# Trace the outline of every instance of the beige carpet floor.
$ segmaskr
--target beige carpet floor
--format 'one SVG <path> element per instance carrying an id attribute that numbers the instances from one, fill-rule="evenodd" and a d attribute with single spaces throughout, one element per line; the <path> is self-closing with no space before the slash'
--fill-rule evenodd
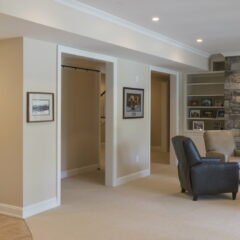
<path id="1" fill-rule="evenodd" d="M 108 188 L 103 186 L 103 172 L 97 172 L 85 174 L 63 180 L 62 192 L 63 198 L 61 207 L 52 210 L 27 219 L 27 222 L 33 235 L 34 240 L 225 240 L 240 239 L 240 194 L 236 201 L 231 200 L 231 194 L 201 197 L 198 202 L 193 202 L 190 196 L 180 193 L 180 189 L 176 172 L 167 165 L 163 165 L 154 163 L 151 176 L 124 185 L 116 188 Z"/>
<path id="2" fill-rule="evenodd" d="M 170 162 L 170 153 L 168 152 L 161 152 L 160 150 L 156 149 L 152 149 L 151 152 L 151 162 L 154 163 L 169 164 Z"/>

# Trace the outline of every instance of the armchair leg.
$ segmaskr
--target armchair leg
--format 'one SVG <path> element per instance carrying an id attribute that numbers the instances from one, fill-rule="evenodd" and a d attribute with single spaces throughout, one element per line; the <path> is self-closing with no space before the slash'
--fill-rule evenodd
<path id="1" fill-rule="evenodd" d="M 237 193 L 236 192 L 232 192 L 232 199 L 235 200 L 237 195 Z"/>
<path id="2" fill-rule="evenodd" d="M 181 190 L 182 193 L 185 193 L 186 191 L 183 187 Z"/>
<path id="3" fill-rule="evenodd" d="M 198 196 L 197 195 L 193 195 L 193 201 L 197 201 L 198 200 Z"/>

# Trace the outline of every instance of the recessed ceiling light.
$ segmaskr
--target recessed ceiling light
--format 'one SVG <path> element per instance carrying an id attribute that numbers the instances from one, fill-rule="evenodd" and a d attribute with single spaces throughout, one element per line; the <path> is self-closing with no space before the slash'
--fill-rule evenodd
<path id="1" fill-rule="evenodd" d="M 159 17 L 154 17 L 153 16 L 152 21 L 156 22 L 159 21 Z"/>
<path id="2" fill-rule="evenodd" d="M 202 43 L 203 41 L 203 39 L 198 39 L 196 40 L 198 43 Z"/>

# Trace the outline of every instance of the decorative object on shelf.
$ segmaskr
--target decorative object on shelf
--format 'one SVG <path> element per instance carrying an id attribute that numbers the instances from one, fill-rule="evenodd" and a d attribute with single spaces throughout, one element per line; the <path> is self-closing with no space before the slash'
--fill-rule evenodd
<path id="1" fill-rule="evenodd" d="M 214 106 L 223 106 L 224 105 L 222 100 L 220 99 L 215 99 L 214 102 Z"/>
<path id="2" fill-rule="evenodd" d="M 217 116 L 215 117 L 220 118 L 224 118 L 224 110 L 222 109 L 217 111 Z"/>
<path id="3" fill-rule="evenodd" d="M 27 95 L 27 122 L 47 122 L 54 121 L 54 94 L 52 93 L 38 92 L 28 92 Z"/>
<path id="4" fill-rule="evenodd" d="M 144 89 L 132 88 L 123 87 L 123 118 L 126 119 L 143 118 L 144 116 Z"/>
<path id="5" fill-rule="evenodd" d="M 202 100 L 201 105 L 204 106 L 212 106 L 212 99 L 210 98 L 205 98 L 203 99 Z"/>
<path id="6" fill-rule="evenodd" d="M 192 125 L 193 130 L 203 131 L 204 129 L 204 121 L 194 121 L 193 120 Z"/>
<path id="7" fill-rule="evenodd" d="M 215 55 L 211 55 L 209 59 L 209 66 L 211 71 L 224 71 L 225 69 L 225 59 L 223 55 L 221 54 L 213 54 Z"/>
<path id="8" fill-rule="evenodd" d="M 214 116 L 214 112 L 211 110 L 203 110 L 202 113 L 202 117 L 207 118 L 213 118 Z"/>
<path id="9" fill-rule="evenodd" d="M 192 109 L 194 110 L 190 110 L 189 113 L 189 117 L 192 118 L 200 118 L 200 110 Z"/>
<path id="10" fill-rule="evenodd" d="M 222 121 L 214 121 L 213 124 L 213 129 L 216 130 L 223 130 L 224 128 L 224 122 Z"/>
<path id="11" fill-rule="evenodd" d="M 196 100 L 191 100 L 189 104 L 189 106 L 199 106 L 199 102 Z"/>

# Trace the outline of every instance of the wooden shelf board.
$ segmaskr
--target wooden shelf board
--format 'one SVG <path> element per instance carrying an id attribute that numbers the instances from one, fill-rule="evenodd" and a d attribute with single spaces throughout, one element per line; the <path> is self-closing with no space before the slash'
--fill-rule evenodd
<path id="1" fill-rule="evenodd" d="M 212 95 L 208 94 L 210 95 L 186 95 L 189 97 L 224 97 L 224 94 L 215 94 L 217 95 L 211 94 Z"/>
<path id="2" fill-rule="evenodd" d="M 200 108 L 203 109 L 201 108 L 206 109 L 224 109 L 224 106 L 187 106 L 187 108 L 192 109 L 190 108 L 198 109 Z"/>
<path id="3" fill-rule="evenodd" d="M 222 118 L 186 118 L 189 120 L 205 120 L 216 121 L 220 121 L 221 119 L 221 121 L 226 119 Z"/>
<path id="4" fill-rule="evenodd" d="M 187 83 L 188 86 L 203 86 L 206 85 L 204 86 L 213 85 L 224 85 L 224 83 L 219 83 L 221 82 L 216 83 L 210 82 L 212 83 Z"/>
<path id="5" fill-rule="evenodd" d="M 193 77 L 197 76 L 202 77 L 206 77 L 207 75 L 211 76 L 214 75 L 218 75 L 225 74 L 225 71 L 212 71 L 208 72 L 201 72 L 195 73 L 197 72 L 193 73 L 189 73 L 188 76 L 190 75 L 191 76 L 195 76 Z"/>

